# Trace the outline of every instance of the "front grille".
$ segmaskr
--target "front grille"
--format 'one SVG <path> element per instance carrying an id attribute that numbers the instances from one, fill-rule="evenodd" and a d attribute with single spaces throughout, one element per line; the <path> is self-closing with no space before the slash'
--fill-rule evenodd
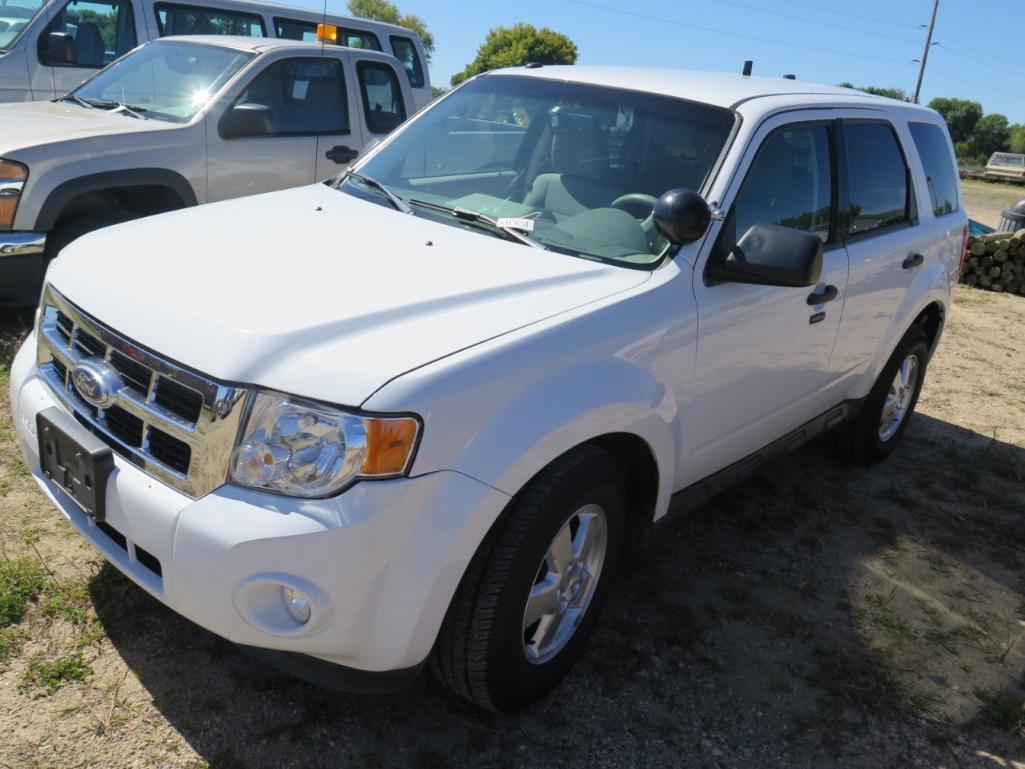
<path id="1" fill-rule="evenodd" d="M 64 406 L 117 452 L 161 480 L 195 498 L 205 494 L 223 484 L 242 415 L 246 392 L 217 382 L 172 362 L 126 339 L 77 308 L 48 286 L 42 301 L 43 310 L 38 335 L 37 363 L 41 377 L 48 383 Z M 70 380 L 76 365 L 84 359 L 102 359 L 117 371 L 123 385 L 106 408 L 95 408 L 81 397 Z"/>

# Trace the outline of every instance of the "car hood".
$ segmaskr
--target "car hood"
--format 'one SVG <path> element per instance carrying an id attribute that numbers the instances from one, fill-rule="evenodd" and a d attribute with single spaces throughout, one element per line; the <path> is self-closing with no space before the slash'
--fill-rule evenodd
<path id="1" fill-rule="evenodd" d="M 224 381 L 251 384 L 346 405 L 359 405 L 390 379 L 473 345 L 643 283 L 650 272 L 613 266 L 539 249 L 395 211 L 319 184 L 176 212 L 112 227 L 86 236 L 69 246 L 49 269 L 48 280 L 65 297 L 124 336 L 175 361 Z"/>
<path id="2" fill-rule="evenodd" d="M 87 108 L 74 103 L 64 102 L 24 102 L 13 104 L 0 104 L 0 156 L 4 156 L 21 149 L 43 145 L 54 142 L 106 135 L 165 129 L 175 125 L 164 121 L 138 119 L 122 114 L 111 114 L 104 110 Z"/>

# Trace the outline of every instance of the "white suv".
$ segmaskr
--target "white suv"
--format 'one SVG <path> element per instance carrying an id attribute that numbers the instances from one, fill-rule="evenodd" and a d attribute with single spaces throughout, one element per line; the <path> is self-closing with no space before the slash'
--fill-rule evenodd
<path id="1" fill-rule="evenodd" d="M 930 110 L 853 91 L 775 79 L 635 69 L 529 67 L 480 75 L 417 115 L 335 182 L 171 213 L 84 236 L 51 265 L 36 329 L 12 365 L 12 400 L 21 449 L 38 484 L 75 528 L 131 579 L 184 616 L 312 680 L 364 691 L 406 684 L 428 660 L 444 683 L 483 707 L 512 710 L 543 696 L 567 672 L 592 630 L 627 543 L 674 510 L 687 510 L 769 459 L 835 427 L 849 457 L 866 464 L 887 456 L 906 429 L 956 285 L 967 232 L 951 142 L 940 117 Z"/>

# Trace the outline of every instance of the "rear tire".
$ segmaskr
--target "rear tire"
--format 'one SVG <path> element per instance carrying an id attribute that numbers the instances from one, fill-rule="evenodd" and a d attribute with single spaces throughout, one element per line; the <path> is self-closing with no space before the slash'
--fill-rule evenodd
<path id="1" fill-rule="evenodd" d="M 564 455 L 534 478 L 489 532 L 468 567 L 448 611 L 430 660 L 436 676 L 457 694 L 486 709 L 505 711 L 518 710 L 548 694 L 570 669 L 592 631 L 609 590 L 622 549 L 626 520 L 621 469 L 612 455 L 594 446 L 585 446 Z M 568 545 L 573 557 L 555 557 L 552 553 L 565 553 Z"/>
<path id="2" fill-rule="evenodd" d="M 913 415 L 925 377 L 928 360 L 928 336 L 920 325 L 913 325 L 899 343 L 884 367 L 857 417 L 839 437 L 839 444 L 842 455 L 850 461 L 863 466 L 870 466 L 888 457 L 904 434 Z"/>

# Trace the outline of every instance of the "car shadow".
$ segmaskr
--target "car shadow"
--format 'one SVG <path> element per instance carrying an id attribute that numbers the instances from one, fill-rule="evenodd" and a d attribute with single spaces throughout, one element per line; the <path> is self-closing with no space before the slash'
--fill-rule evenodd
<path id="1" fill-rule="evenodd" d="M 1014 705 L 1023 701 L 1022 577 L 1025 558 L 1024 450 L 920 413 L 893 457 L 872 469 L 852 468 L 832 458 L 827 439 L 808 446 L 681 520 L 659 529 L 656 543 L 624 564 L 621 580 L 581 661 L 553 694 L 520 715 L 484 713 L 450 694 L 427 673 L 409 690 L 396 695 L 356 696 L 321 689 L 261 666 L 232 645 L 172 613 L 106 564 L 91 582 L 92 601 L 108 637 L 170 723 L 213 768 L 265 767 L 834 766 L 998 766 L 985 757 L 1019 752 L 1025 744 L 1012 734 Z"/>

